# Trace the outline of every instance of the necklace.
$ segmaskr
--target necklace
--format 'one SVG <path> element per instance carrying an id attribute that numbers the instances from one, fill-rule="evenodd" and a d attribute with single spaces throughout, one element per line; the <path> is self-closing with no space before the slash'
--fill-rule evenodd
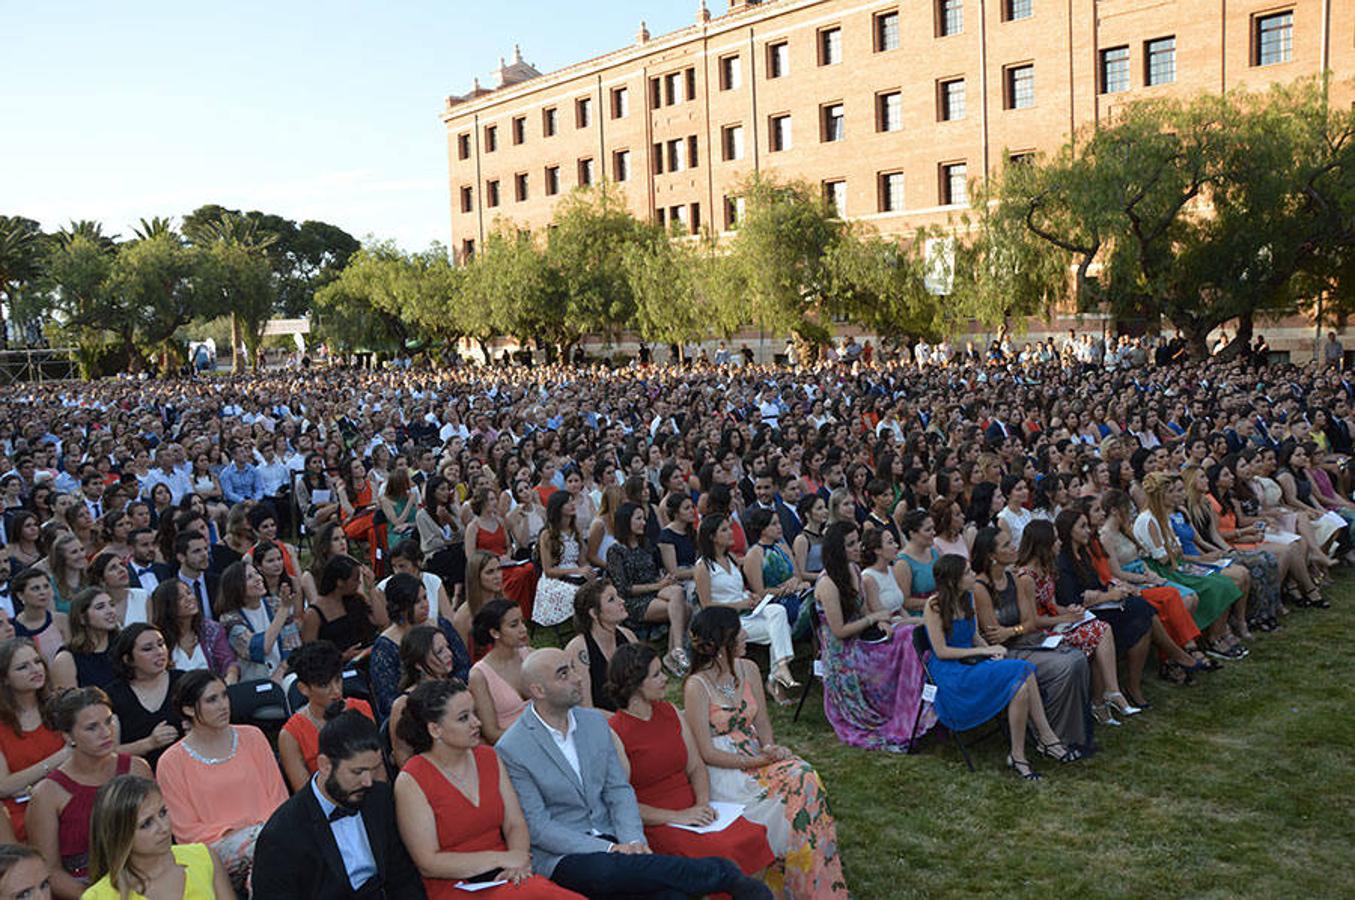
<path id="1" fill-rule="evenodd" d="M 733 704 L 738 695 L 737 691 L 739 683 L 736 676 L 730 675 L 728 684 L 721 683 L 720 681 L 712 681 L 711 684 L 718 695 L 726 700 L 729 705 Z"/>

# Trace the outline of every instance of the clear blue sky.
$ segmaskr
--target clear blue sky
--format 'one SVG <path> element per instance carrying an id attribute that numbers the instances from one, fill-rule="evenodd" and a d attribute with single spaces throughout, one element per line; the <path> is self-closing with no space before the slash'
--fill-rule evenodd
<path id="1" fill-rule="evenodd" d="M 83 0 L 0 0 L 0 213 L 38 219 L 49 231 L 77 217 L 99 220 L 107 232 L 128 235 L 139 217 L 180 216 L 206 202 L 331 222 L 360 237 L 392 238 L 409 250 L 449 238 L 446 142 L 439 115 L 445 95 L 466 93 L 477 74 L 489 85 L 488 73 L 520 42 L 526 60 L 546 72 L 631 43 L 642 18 L 655 36 L 694 22 L 697 0 L 441 0 L 239 0 L 227 3 L 151 0 L 112 3 Z M 712 13 L 723 14 L 725 0 L 710 0 Z"/>

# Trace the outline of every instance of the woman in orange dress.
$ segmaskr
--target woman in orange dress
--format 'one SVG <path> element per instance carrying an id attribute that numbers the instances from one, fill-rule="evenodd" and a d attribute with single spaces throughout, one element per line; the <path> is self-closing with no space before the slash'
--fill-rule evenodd
<path id="1" fill-rule="evenodd" d="M 424 682 L 410 694 L 398 726 L 400 738 L 417 752 L 394 782 L 397 822 L 403 840 L 422 877 L 429 900 L 458 899 L 468 895 L 456 886 L 460 882 L 506 881 L 475 895 L 485 899 L 520 898 L 527 900 L 564 900 L 581 897 L 532 872 L 529 832 L 513 787 L 493 750 L 480 742 L 480 724 L 475 715 L 471 696 L 462 683 L 454 679 Z"/>
<path id="2" fill-rule="evenodd" d="M 609 665 L 607 687 L 618 709 L 609 721 L 625 752 L 619 756 L 635 791 L 648 843 L 655 853 L 694 858 L 717 856 L 733 860 L 746 875 L 755 875 L 775 862 L 765 828 L 741 816 L 720 832 L 698 834 L 672 825 L 703 826 L 715 820 L 716 814 L 710 805 L 709 775 L 688 729 L 675 707 L 665 701 L 667 680 L 656 651 L 647 644 L 632 643 L 618 647 Z"/>
<path id="3" fill-rule="evenodd" d="M 44 717 L 44 708 L 51 694 L 51 680 L 45 662 L 31 639 L 12 637 L 0 645 L 0 793 L 18 839 L 26 841 L 25 815 L 31 789 L 72 754 L 59 732 L 52 728 Z"/>

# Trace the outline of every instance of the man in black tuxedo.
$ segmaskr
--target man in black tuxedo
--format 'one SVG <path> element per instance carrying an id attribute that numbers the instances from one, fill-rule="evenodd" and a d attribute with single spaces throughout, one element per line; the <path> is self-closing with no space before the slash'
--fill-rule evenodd
<path id="1" fill-rule="evenodd" d="M 139 587 L 149 594 L 162 582 L 175 576 L 169 564 L 155 561 L 155 532 L 148 527 L 131 530 L 128 537 L 128 543 L 132 551 L 128 565 L 130 586 L 134 588 Z"/>
<path id="2" fill-rule="evenodd" d="M 253 878 L 253 896 L 273 900 L 420 900 L 426 897 L 422 881 L 399 836 L 391 786 L 374 778 L 383 766 L 380 740 L 375 724 L 359 711 L 347 710 L 330 717 L 318 735 L 317 775 L 271 815 L 256 844 Z"/>

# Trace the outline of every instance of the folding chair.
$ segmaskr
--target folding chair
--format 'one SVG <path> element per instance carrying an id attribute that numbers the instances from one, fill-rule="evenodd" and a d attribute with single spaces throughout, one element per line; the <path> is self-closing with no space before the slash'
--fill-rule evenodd
<path id="1" fill-rule="evenodd" d="M 227 688 L 231 706 L 231 722 L 238 724 L 252 724 L 265 729 L 272 727 L 280 728 L 290 714 L 287 695 L 279 684 L 269 679 L 257 679 L 237 683 Z"/>
<path id="2" fill-rule="evenodd" d="M 933 657 L 929 637 L 924 625 L 920 624 L 913 629 L 912 638 L 915 651 L 923 662 L 924 674 L 924 683 L 922 695 L 923 702 L 919 704 L 910 739 L 910 745 L 917 740 L 917 728 L 920 721 L 924 705 L 928 703 L 934 704 L 939 689 L 930 672 L 930 662 Z M 966 743 L 961 739 L 960 732 L 953 728 L 938 715 L 938 720 L 950 734 L 970 771 L 975 771 Z M 1000 713 L 992 720 L 998 723 L 994 730 L 980 736 L 969 742 L 969 746 L 973 746 L 997 734 L 1002 734 L 1005 727 L 1002 714 Z"/>
<path id="3" fill-rule="evenodd" d="M 824 679 L 824 666 L 822 660 L 822 651 L 820 639 L 820 627 L 821 623 L 820 612 L 816 601 L 812 596 L 803 601 L 809 604 L 810 634 L 810 642 L 812 653 L 811 675 L 804 682 L 792 721 L 797 723 L 803 707 L 815 681 Z"/>

